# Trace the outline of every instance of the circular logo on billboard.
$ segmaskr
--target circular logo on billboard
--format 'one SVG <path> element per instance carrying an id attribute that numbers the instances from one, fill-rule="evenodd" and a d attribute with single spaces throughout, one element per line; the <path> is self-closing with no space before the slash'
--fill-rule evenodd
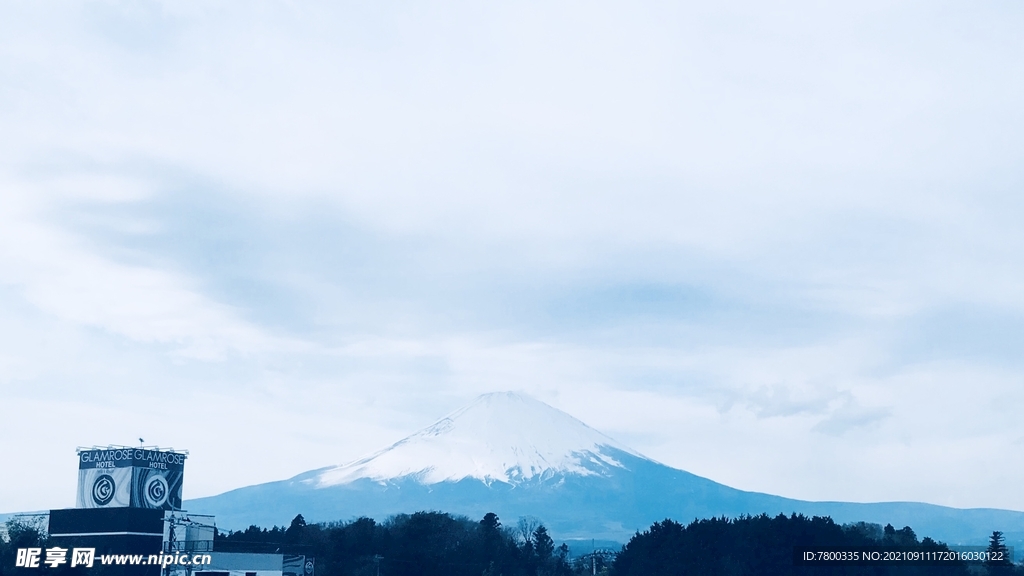
<path id="1" fill-rule="evenodd" d="M 105 506 L 111 502 L 114 496 L 116 486 L 113 478 L 109 475 L 103 474 L 95 479 L 92 489 L 92 497 L 95 503 L 99 506 Z"/>
<path id="2" fill-rule="evenodd" d="M 161 507 L 167 500 L 169 493 L 169 488 L 166 479 L 162 476 L 153 476 L 147 482 L 145 488 L 145 498 L 147 503 L 150 507 L 157 508 Z"/>

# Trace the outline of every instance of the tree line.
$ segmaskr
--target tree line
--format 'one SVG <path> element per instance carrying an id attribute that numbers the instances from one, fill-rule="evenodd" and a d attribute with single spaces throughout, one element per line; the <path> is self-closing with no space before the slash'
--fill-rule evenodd
<path id="1" fill-rule="evenodd" d="M 596 572 L 605 576 L 874 575 L 1024 576 L 1024 566 L 1014 566 L 1010 560 L 980 564 L 953 563 L 941 566 L 916 566 L 907 564 L 860 566 L 843 565 L 811 566 L 795 564 L 794 547 L 898 547 L 938 552 L 949 548 L 927 536 L 920 540 L 910 527 L 899 528 L 863 523 L 840 525 L 827 517 L 765 515 L 695 520 L 686 526 L 671 520 L 655 523 L 646 531 L 637 533 L 613 556 L 570 557 L 567 545 L 556 546 L 543 524 L 521 520 L 515 527 L 504 527 L 492 512 L 479 521 L 439 512 L 421 512 L 410 515 L 397 515 L 380 524 L 367 517 L 350 522 L 307 525 L 300 515 L 287 527 L 264 529 L 252 525 L 248 530 L 218 535 L 215 550 L 264 551 L 271 548 L 316 556 L 318 574 L 336 576 L 434 576 L 577 576 Z M 988 551 L 1006 551 L 1001 532 L 994 532 Z"/>
<path id="2" fill-rule="evenodd" d="M 267 529 L 251 526 L 246 530 L 217 535 L 214 545 L 216 551 L 258 552 L 283 551 L 315 557 L 318 575 L 383 576 L 570 576 L 583 573 L 574 567 L 566 545 L 556 546 L 544 525 L 524 518 L 514 527 L 504 527 L 496 514 L 489 513 L 478 521 L 441 512 L 418 512 L 393 516 L 380 524 L 371 518 L 360 518 L 351 522 L 307 524 L 301 515 L 297 516 L 288 528 L 278 527 Z"/>
<path id="3" fill-rule="evenodd" d="M 649 529 L 637 533 L 615 554 L 572 557 L 566 544 L 557 545 L 541 522 L 527 518 L 505 527 L 496 514 L 488 513 L 479 521 L 442 512 L 421 512 L 395 515 L 380 523 L 368 517 L 346 522 L 307 524 L 300 514 L 286 527 L 263 528 L 252 525 L 245 530 L 215 533 L 214 551 L 298 554 L 316 557 L 317 576 L 579 576 L 596 572 L 605 576 L 860 575 L 1024 576 L 1024 567 L 1008 561 L 937 566 L 887 565 L 861 566 L 838 565 L 820 566 L 797 565 L 794 560 L 794 547 L 899 547 L 936 551 L 949 550 L 946 546 L 927 537 L 919 539 L 910 527 L 899 528 L 862 523 L 838 525 L 829 517 L 766 515 L 703 519 L 684 525 L 669 519 L 653 524 Z M 45 527 L 38 521 L 17 519 L 7 522 L 8 538 L 0 538 L 0 576 L 31 573 L 14 567 L 17 548 L 47 547 Z M 988 548 L 989 552 L 1006 552 L 1002 534 L 994 531 Z M 89 574 L 88 570 L 74 569 L 74 574 Z"/>
<path id="4" fill-rule="evenodd" d="M 689 575 L 716 576 L 741 575 L 764 576 L 807 575 L 884 575 L 915 576 L 932 575 L 969 576 L 1024 575 L 1024 566 L 1014 566 L 1009 558 L 1000 532 L 994 532 L 988 549 L 992 552 L 1002 552 L 1003 562 L 971 563 L 954 562 L 943 565 L 917 565 L 907 562 L 882 565 L 847 565 L 837 562 L 826 565 L 800 565 L 795 560 L 795 548 L 824 549 L 846 547 L 852 549 L 907 549 L 923 552 L 949 552 L 949 547 L 926 536 L 921 541 L 909 526 L 901 529 L 862 522 L 840 526 L 828 517 L 807 517 L 795 514 L 790 516 L 747 516 L 736 519 L 720 518 L 696 520 L 685 526 L 671 520 L 656 523 L 645 532 L 636 534 L 617 555 L 610 573 L 616 576 L 666 576 Z"/>

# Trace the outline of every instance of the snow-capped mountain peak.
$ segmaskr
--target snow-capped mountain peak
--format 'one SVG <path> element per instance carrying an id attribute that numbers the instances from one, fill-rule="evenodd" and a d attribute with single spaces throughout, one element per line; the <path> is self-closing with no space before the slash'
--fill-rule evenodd
<path id="1" fill-rule="evenodd" d="M 480 396 L 470 404 L 450 414 L 431 425 L 379 452 L 351 463 L 326 469 L 305 481 L 319 487 L 347 484 L 364 478 L 379 482 L 409 478 L 426 485 L 472 478 L 488 483 L 497 482 L 516 484 L 531 480 L 543 480 L 559 474 L 604 475 L 609 469 L 624 467 L 614 454 L 623 452 L 642 458 L 644 457 L 567 414 L 529 396 L 510 392 L 499 392 Z"/>
<path id="2" fill-rule="evenodd" d="M 363 516 L 380 519 L 421 510 L 440 510 L 479 519 L 491 511 L 507 521 L 526 515 L 542 518 L 552 533 L 567 538 L 625 539 L 664 517 L 683 520 L 721 516 L 799 514 L 830 517 L 838 523 L 858 522 L 907 524 L 932 537 L 963 545 L 986 542 L 993 525 L 1011 530 L 1024 525 L 1023 512 L 987 509 L 961 510 L 911 502 L 882 503 L 806 502 L 761 493 L 741 491 L 647 459 L 562 412 L 527 396 L 500 393 L 481 396 L 469 405 L 380 452 L 347 465 L 312 470 L 291 479 L 241 488 L 216 496 L 185 502 L 191 512 L 217 515 L 218 525 L 240 529 L 252 524 L 277 525 L 302 513 L 308 521 L 324 522 Z"/>

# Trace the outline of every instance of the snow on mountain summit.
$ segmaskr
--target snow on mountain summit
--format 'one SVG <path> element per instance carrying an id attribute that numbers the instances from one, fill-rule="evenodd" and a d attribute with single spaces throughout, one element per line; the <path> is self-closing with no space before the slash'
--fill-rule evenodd
<path id="1" fill-rule="evenodd" d="M 450 414 L 424 429 L 372 455 L 348 464 L 329 468 L 306 480 L 318 487 L 346 484 L 362 479 L 384 482 L 408 477 L 426 485 L 472 478 L 488 483 L 497 481 L 514 484 L 530 480 L 544 480 L 557 474 L 600 475 L 611 468 L 625 467 L 614 456 L 618 450 L 640 458 L 644 457 L 565 413 L 531 397 L 509 392 L 484 394 L 470 404 Z"/>

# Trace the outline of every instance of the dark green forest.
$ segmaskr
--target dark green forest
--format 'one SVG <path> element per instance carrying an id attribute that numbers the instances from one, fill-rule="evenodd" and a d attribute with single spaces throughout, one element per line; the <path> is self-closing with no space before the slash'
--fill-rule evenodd
<path id="1" fill-rule="evenodd" d="M 566 545 L 556 547 L 543 525 L 519 524 L 506 528 L 493 513 L 477 521 L 436 511 L 396 516 L 380 524 L 366 517 L 347 523 L 308 525 L 299 516 L 286 528 L 261 529 L 257 527 L 219 536 L 215 550 L 266 551 L 268 547 L 316 556 L 319 573 L 338 576 L 383 574 L 398 576 L 468 575 L 542 576 L 600 574 L 619 576 L 843 574 L 904 575 L 1024 574 L 1024 569 L 1012 565 L 894 566 L 799 566 L 794 564 L 794 546 L 873 546 L 946 550 L 945 546 L 926 537 L 920 540 L 910 527 L 899 529 L 863 523 L 841 526 L 828 518 L 784 515 L 696 520 L 685 526 L 668 519 L 635 536 L 615 555 L 570 557 Z M 999 534 L 990 548 L 1003 545 Z"/>
<path id="2" fill-rule="evenodd" d="M 215 551 L 301 554 L 316 557 L 317 576 L 566 576 L 598 573 L 606 576 L 857 575 L 1024 575 L 1024 567 L 1005 563 L 933 566 L 894 565 L 852 566 L 837 565 L 821 566 L 797 565 L 794 556 L 795 546 L 897 547 L 939 551 L 947 547 L 926 537 L 919 539 L 912 529 L 861 523 L 840 526 L 829 518 L 779 515 L 696 520 L 686 525 L 667 519 L 635 534 L 620 551 L 572 557 L 566 544 L 557 545 L 541 522 L 522 519 L 507 527 L 493 512 L 478 520 L 435 511 L 396 515 L 383 522 L 364 517 L 348 522 L 307 524 L 300 514 L 286 527 L 261 528 L 253 525 L 246 530 L 216 534 Z M 47 547 L 43 527 L 14 520 L 8 522 L 9 541 L 0 541 L 0 576 L 40 572 L 14 568 L 17 547 Z M 1003 550 L 1002 535 L 994 531 L 988 550 Z"/>

